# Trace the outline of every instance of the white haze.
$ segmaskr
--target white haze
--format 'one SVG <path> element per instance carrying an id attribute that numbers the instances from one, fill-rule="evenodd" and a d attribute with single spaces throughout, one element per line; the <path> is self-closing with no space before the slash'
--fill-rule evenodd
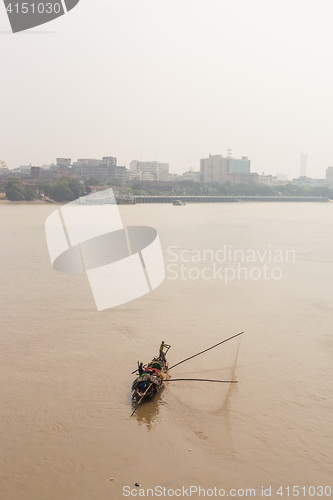
<path id="1" fill-rule="evenodd" d="M 118 164 L 128 166 L 132 159 L 157 160 L 169 163 L 171 172 L 181 173 L 190 168 L 198 169 L 200 158 L 209 154 L 227 154 L 227 148 L 231 148 L 235 157 L 246 155 L 252 160 L 251 171 L 268 174 L 285 173 L 291 178 L 299 176 L 300 153 L 308 154 L 308 176 L 323 178 L 327 167 L 333 164 L 333 150 L 331 144 L 333 71 L 332 66 L 333 44 L 331 26 L 333 7 L 330 1 L 305 2 L 298 0 L 269 2 L 261 0 L 177 0 L 147 0 L 97 1 L 81 0 L 77 7 L 65 16 L 33 30 L 12 35 L 4 8 L 0 6 L 0 61 L 1 65 L 0 124 L 0 159 L 5 160 L 11 169 L 23 164 L 40 165 L 50 163 L 57 157 L 70 157 L 74 160 L 84 157 L 99 158 L 105 155 L 117 156 Z"/>

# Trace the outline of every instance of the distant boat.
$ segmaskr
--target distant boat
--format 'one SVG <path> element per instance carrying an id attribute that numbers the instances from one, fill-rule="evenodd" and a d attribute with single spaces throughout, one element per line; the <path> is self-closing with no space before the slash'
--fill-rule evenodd
<path id="1" fill-rule="evenodd" d="M 173 205 L 176 206 L 186 205 L 186 203 L 178 199 L 173 201 Z"/>

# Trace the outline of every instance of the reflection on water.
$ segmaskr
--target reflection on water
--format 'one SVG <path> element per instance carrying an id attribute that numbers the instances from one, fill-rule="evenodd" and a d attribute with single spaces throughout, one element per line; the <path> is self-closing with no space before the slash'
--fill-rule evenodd
<path id="1" fill-rule="evenodd" d="M 135 416 L 137 421 L 140 425 L 145 425 L 149 431 L 152 429 L 152 424 L 157 423 L 158 419 L 159 412 L 162 411 L 164 406 L 167 406 L 167 402 L 163 399 L 163 392 L 167 389 L 163 389 L 154 397 L 140 404 L 133 416 Z M 137 400 L 132 399 L 132 409 L 134 410 L 137 406 Z"/>

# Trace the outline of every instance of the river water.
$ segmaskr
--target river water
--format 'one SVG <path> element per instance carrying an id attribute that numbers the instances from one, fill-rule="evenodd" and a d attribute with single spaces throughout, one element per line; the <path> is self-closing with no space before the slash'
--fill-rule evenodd
<path id="1" fill-rule="evenodd" d="M 333 338 L 332 330 L 333 254 L 333 203 L 236 203 L 234 204 L 145 205 L 119 206 L 124 224 L 151 226 L 158 230 L 164 253 L 167 279 L 153 292 L 124 305 L 98 312 L 86 276 L 59 273 L 53 270 L 49 260 L 44 230 L 45 219 L 56 207 L 51 205 L 0 205 L 1 403 L 1 451 L 0 500 L 102 500 L 153 496 L 195 498 L 206 496 L 261 497 L 284 498 L 297 495 L 301 498 L 328 497 L 332 487 L 333 420 L 332 385 Z M 147 362 L 157 353 L 161 339 L 172 345 L 167 358 L 172 364 L 242 331 L 242 335 L 172 370 L 172 377 L 238 380 L 238 384 L 191 382 L 172 382 L 156 399 L 139 408 L 132 417 L 130 389 L 137 360 Z"/>

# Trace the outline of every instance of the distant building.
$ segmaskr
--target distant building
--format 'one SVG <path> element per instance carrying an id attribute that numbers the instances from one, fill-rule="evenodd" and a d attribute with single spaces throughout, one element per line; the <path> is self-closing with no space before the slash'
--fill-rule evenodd
<path id="1" fill-rule="evenodd" d="M 301 178 L 294 179 L 292 180 L 292 184 L 299 186 L 316 187 L 327 187 L 328 183 L 326 179 L 314 179 L 306 177 L 299 177 Z"/>
<path id="2" fill-rule="evenodd" d="M 126 184 L 127 180 L 127 170 L 125 166 L 120 166 L 116 165 L 118 166 L 112 167 L 114 173 L 114 177 L 111 177 L 110 181 L 114 179 L 120 181 L 121 184 Z"/>
<path id="3" fill-rule="evenodd" d="M 188 171 L 190 172 L 185 172 L 181 177 L 182 180 L 185 181 L 189 181 L 200 182 L 200 173 L 198 170 L 197 172 L 193 171 Z"/>
<path id="4" fill-rule="evenodd" d="M 244 156 L 240 159 L 236 159 L 230 156 L 224 157 L 221 155 L 211 155 L 210 153 L 209 157 L 200 160 L 200 181 L 206 183 L 217 183 L 221 184 L 226 183 L 228 174 L 250 174 L 250 165 L 251 163 L 248 157 Z M 229 183 L 233 177 L 232 176 L 229 176 Z M 233 178 L 236 180 L 237 176 Z"/>
<path id="5" fill-rule="evenodd" d="M 40 167 L 31 167 L 31 178 L 35 180 L 38 180 L 40 177 L 40 169 L 41 171 Z"/>
<path id="6" fill-rule="evenodd" d="M 288 181 L 289 179 L 289 178 L 288 174 L 278 173 L 277 176 L 277 180 L 280 181 Z"/>
<path id="7" fill-rule="evenodd" d="M 326 169 L 326 180 L 329 186 L 332 187 L 333 187 L 333 167 L 331 166 Z"/>
<path id="8" fill-rule="evenodd" d="M 44 168 L 40 168 L 40 178 L 47 181 L 55 181 L 61 177 L 62 175 L 66 175 L 62 172 L 64 171 L 61 169 L 66 167 L 62 167 L 58 169 L 53 167 L 48 169 Z"/>
<path id="9" fill-rule="evenodd" d="M 302 153 L 300 157 L 300 177 L 306 177 L 307 173 L 307 155 L 303 153 Z"/>
<path id="10" fill-rule="evenodd" d="M 161 163 L 156 161 L 150 162 L 145 162 L 134 160 L 130 162 L 130 171 L 138 172 L 142 172 L 142 178 L 147 180 L 147 176 L 151 178 L 149 180 L 162 181 L 169 181 L 169 164 L 165 163 Z"/>
<path id="11" fill-rule="evenodd" d="M 142 180 L 142 172 L 137 171 L 133 171 L 129 170 L 128 172 L 127 170 L 127 176 L 129 181 L 134 180 Z"/>
<path id="12" fill-rule="evenodd" d="M 226 174 L 226 182 L 230 182 L 232 184 L 257 184 L 259 181 L 259 174 L 257 173 L 248 173 L 234 172 L 230 172 Z"/>
<path id="13" fill-rule="evenodd" d="M 158 179 L 157 179 L 155 174 L 154 173 L 146 172 L 140 172 L 141 174 L 141 179 L 145 181 L 153 181 L 158 182 Z"/>
<path id="14" fill-rule="evenodd" d="M 121 184 L 125 184 L 127 180 L 126 166 L 117 166 L 117 159 L 114 157 L 103 157 L 103 160 L 93 159 L 79 159 L 73 163 L 71 171 L 77 177 L 83 180 L 87 180 L 91 178 L 95 179 L 100 182 L 106 182 L 114 180 L 120 181 Z"/>
<path id="15" fill-rule="evenodd" d="M 84 159 L 78 159 L 76 163 L 75 161 L 73 164 L 73 167 L 91 167 L 98 166 L 103 163 L 101 159 L 92 159 L 86 158 Z"/>
<path id="16" fill-rule="evenodd" d="M 19 172 L 23 174 L 30 174 L 31 167 L 31 163 L 30 165 L 21 165 L 19 168 Z"/>
<path id="17" fill-rule="evenodd" d="M 1 179 L 3 176 L 4 178 L 9 175 L 10 171 L 7 166 L 5 162 L 1 160 L 0 161 L 0 175 Z"/>
<path id="18" fill-rule="evenodd" d="M 250 172 L 250 160 L 248 160 L 248 157 L 244 156 L 240 159 L 229 158 L 227 159 L 232 160 L 231 167 L 231 172 L 236 173 L 240 173 L 249 174 Z"/>
<path id="19" fill-rule="evenodd" d="M 280 184 L 280 182 L 278 182 L 278 180 L 276 176 L 269 175 L 265 175 L 263 172 L 263 174 L 258 176 L 258 183 L 261 184 L 270 186 L 271 185 Z"/>
<path id="20" fill-rule="evenodd" d="M 108 166 L 117 166 L 117 159 L 118 158 L 109 156 L 107 157 L 103 157 L 102 159 L 102 163 Z"/>
<path id="21" fill-rule="evenodd" d="M 70 167 L 71 165 L 71 158 L 56 158 L 56 166 L 59 167 Z"/>
<path id="22" fill-rule="evenodd" d="M 182 180 L 182 176 L 178 174 L 174 173 L 169 173 L 168 180 L 171 182 L 178 182 Z"/>
<path id="23" fill-rule="evenodd" d="M 212 155 L 210 153 L 208 158 L 202 159 L 200 161 L 200 178 L 201 182 L 208 183 L 219 183 L 221 184 L 226 182 L 226 174 L 231 171 L 229 168 L 229 159 L 224 158 L 222 155 Z"/>

